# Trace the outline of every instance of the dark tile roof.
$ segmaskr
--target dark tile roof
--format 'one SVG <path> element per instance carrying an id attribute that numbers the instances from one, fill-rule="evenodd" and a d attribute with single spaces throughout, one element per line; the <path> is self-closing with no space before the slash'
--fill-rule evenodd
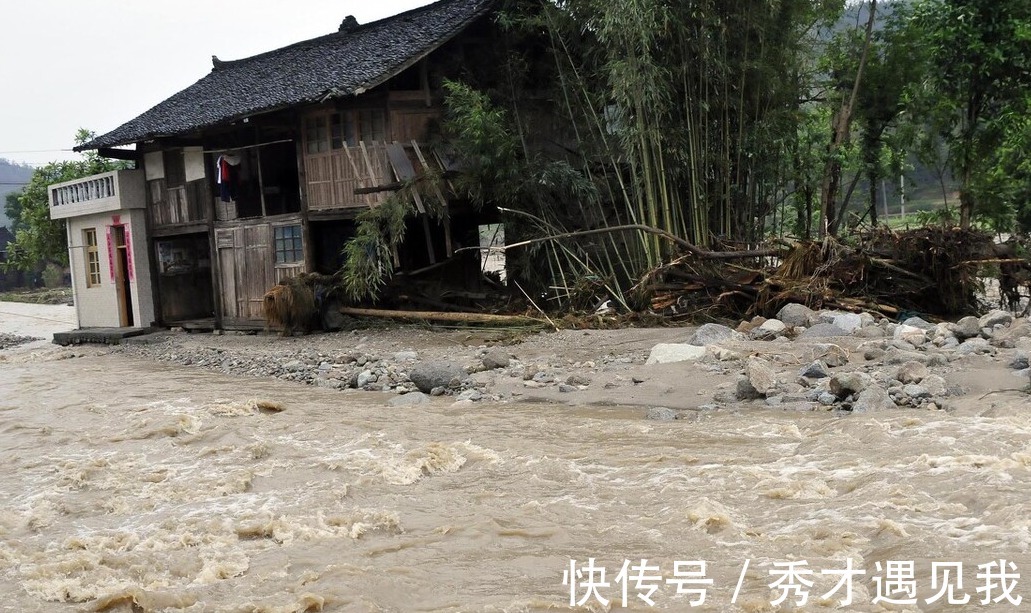
<path id="1" fill-rule="evenodd" d="M 179 135 L 256 114 L 304 103 L 317 102 L 328 98 L 357 94 L 382 83 L 408 64 L 435 49 L 490 10 L 496 0 L 441 0 L 432 4 L 345 31 L 337 32 L 243 59 L 232 61 L 214 61 L 215 67 L 207 76 L 118 128 L 76 148 L 82 150 L 129 144 L 163 136 Z"/>

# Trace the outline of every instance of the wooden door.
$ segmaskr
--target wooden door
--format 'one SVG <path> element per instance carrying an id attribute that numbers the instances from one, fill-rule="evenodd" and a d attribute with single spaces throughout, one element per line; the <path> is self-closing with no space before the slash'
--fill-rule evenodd
<path id="1" fill-rule="evenodd" d="M 220 269 L 220 288 L 225 319 L 238 322 L 264 320 L 262 304 L 264 294 L 274 285 L 273 260 L 269 223 L 260 223 L 241 227 L 217 229 L 216 240 Z"/>

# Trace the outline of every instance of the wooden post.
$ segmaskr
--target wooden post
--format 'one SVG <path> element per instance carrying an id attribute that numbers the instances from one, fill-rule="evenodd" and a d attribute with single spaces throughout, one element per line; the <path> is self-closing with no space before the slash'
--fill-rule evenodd
<path id="1" fill-rule="evenodd" d="M 309 219 L 309 206 L 307 196 L 307 189 L 306 168 L 304 162 L 304 154 L 303 147 L 300 137 L 295 142 L 299 184 L 298 189 L 299 193 L 302 233 L 302 239 L 305 261 L 305 272 L 314 272 L 314 248 L 311 238 L 311 231 Z M 300 119 L 297 117 L 297 127 L 301 129 Z"/>

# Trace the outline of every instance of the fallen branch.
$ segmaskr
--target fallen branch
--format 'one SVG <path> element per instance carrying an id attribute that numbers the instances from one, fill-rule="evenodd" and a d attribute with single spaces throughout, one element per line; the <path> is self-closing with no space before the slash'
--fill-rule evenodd
<path id="1" fill-rule="evenodd" d="M 406 311 L 349 307 L 340 307 L 339 312 L 345 315 L 361 317 L 376 317 L 407 320 L 421 320 L 486 324 L 529 325 L 545 325 L 541 320 L 525 316 L 459 312 L 415 311 Z"/>

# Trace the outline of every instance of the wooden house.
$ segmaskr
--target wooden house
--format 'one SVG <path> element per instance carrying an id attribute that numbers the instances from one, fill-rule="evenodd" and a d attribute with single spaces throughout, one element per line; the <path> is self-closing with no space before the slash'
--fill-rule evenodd
<path id="1" fill-rule="evenodd" d="M 222 327 L 262 325 L 262 296 L 276 282 L 304 271 L 334 272 L 340 267 L 340 249 L 353 232 L 355 214 L 383 201 L 388 187 L 442 163 L 442 154 L 433 145 L 442 120 L 443 81 L 447 78 L 464 78 L 496 59 L 495 0 L 441 0 L 436 3 L 361 26 L 349 16 L 334 33 L 243 59 L 225 62 L 214 57 L 211 73 L 139 116 L 77 149 L 97 149 L 102 155 L 134 159 L 142 176 L 146 232 L 144 237 L 149 248 L 155 322 L 167 325 L 209 317 Z M 422 266 L 447 258 L 460 243 L 475 245 L 477 226 L 454 213 L 446 225 L 420 223 L 409 235 L 399 265 Z M 135 151 L 115 148 L 135 143 Z"/>

